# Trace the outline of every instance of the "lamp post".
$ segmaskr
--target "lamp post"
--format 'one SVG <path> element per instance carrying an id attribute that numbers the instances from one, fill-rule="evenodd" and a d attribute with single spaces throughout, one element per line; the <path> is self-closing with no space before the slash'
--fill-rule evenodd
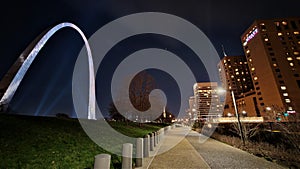
<path id="1" fill-rule="evenodd" d="M 240 118 L 236 104 L 235 96 L 233 90 L 231 90 L 232 100 L 234 105 L 235 113 L 237 118 L 239 131 L 241 138 L 241 139 L 243 143 L 244 146 L 245 144 L 244 134 L 243 132 L 241 123 Z M 227 90 L 220 88 L 218 90 L 219 93 L 223 93 L 227 91 Z M 231 115 L 231 113 L 228 113 L 229 118 Z"/>
<path id="2" fill-rule="evenodd" d="M 243 144 L 244 145 L 245 145 L 245 141 L 243 132 L 241 123 L 239 114 L 237 108 L 235 98 L 234 93 L 235 92 L 231 91 L 232 98 L 234 106 L 236 117 L 237 115 L 238 126 L 240 134 Z"/>

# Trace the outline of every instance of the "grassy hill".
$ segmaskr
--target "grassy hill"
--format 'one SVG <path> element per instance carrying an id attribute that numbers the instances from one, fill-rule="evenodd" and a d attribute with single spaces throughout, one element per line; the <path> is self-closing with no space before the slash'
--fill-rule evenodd
<path id="1" fill-rule="evenodd" d="M 94 156 L 101 153 L 110 153 L 107 152 L 96 144 L 86 135 L 77 119 L 63 119 L 52 117 L 36 117 L 4 114 L 0 114 L 0 168 L 7 168 L 11 169 L 18 168 L 25 168 L 32 169 L 36 168 L 41 169 L 46 168 L 77 169 L 93 168 Z M 123 123 L 110 122 L 110 125 L 118 131 L 132 137 L 142 137 L 146 134 L 157 130 L 164 126 L 160 126 L 155 124 L 145 124 L 141 127 L 134 123 L 127 125 Z M 112 154 L 112 162 L 115 164 L 110 167 L 118 166 L 120 162 L 120 157 Z"/>

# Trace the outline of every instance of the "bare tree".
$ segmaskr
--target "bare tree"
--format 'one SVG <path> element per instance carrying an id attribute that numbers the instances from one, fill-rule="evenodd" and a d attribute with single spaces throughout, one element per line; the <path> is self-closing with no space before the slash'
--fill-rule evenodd
<path id="1" fill-rule="evenodd" d="M 156 88 L 155 80 L 150 74 L 145 71 L 143 71 L 139 73 L 131 80 L 129 87 L 129 97 L 131 103 L 134 107 L 136 109 L 141 112 L 143 112 L 149 109 L 150 107 L 149 96 L 152 90 Z M 130 111 L 127 104 L 127 103 L 123 101 L 129 98 L 124 98 L 125 97 L 121 94 L 119 98 L 118 97 L 118 101 L 122 107 L 124 112 L 120 113 L 117 109 L 115 105 L 116 104 L 111 103 L 109 106 L 109 110 L 111 117 L 115 119 L 116 120 L 120 120 L 124 121 L 129 120 L 134 120 L 140 122 L 140 123 L 146 120 L 147 119 L 143 119 L 138 115 L 140 114 L 132 114 L 132 112 L 129 118 L 129 116 L 124 117 L 127 111 Z M 150 116 L 149 119 L 151 118 Z"/>
<path id="2" fill-rule="evenodd" d="M 249 141 L 251 137 L 252 138 L 253 137 L 261 131 L 260 129 L 261 123 L 242 123 L 242 132 L 239 131 L 238 123 L 232 123 L 231 127 L 231 131 L 236 134 L 238 134 L 241 138 L 241 133 L 245 134 L 244 135 L 243 138 L 244 136 L 245 141 Z"/>
<path id="3" fill-rule="evenodd" d="M 125 117 L 120 114 L 117 109 L 114 103 L 112 101 L 109 105 L 108 111 L 109 111 L 110 116 L 113 120 L 120 121 L 125 121 Z"/>
<path id="4" fill-rule="evenodd" d="M 149 95 L 152 90 L 156 88 L 156 86 L 154 78 L 149 74 L 145 71 L 143 71 L 139 73 L 133 78 L 129 88 L 129 93 L 130 99 L 133 105 L 137 110 L 141 111 L 145 111 L 149 109 L 150 108 Z"/>

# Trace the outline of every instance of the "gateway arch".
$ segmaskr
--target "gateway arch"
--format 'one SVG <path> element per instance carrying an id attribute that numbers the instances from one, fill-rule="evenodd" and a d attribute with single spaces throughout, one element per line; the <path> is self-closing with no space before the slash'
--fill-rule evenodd
<path id="1" fill-rule="evenodd" d="M 89 71 L 89 88 L 87 118 L 90 119 L 96 119 L 95 110 L 95 104 L 96 100 L 95 95 L 95 77 L 93 60 L 91 51 L 90 46 L 87 39 L 82 31 L 74 24 L 68 22 L 64 22 L 57 25 L 53 27 L 47 29 L 43 32 L 35 39 L 31 42 L 29 46 L 24 50 L 17 60 L 9 70 L 7 74 L 3 78 L 0 82 L 0 106 L 4 110 L 6 110 L 17 89 L 26 73 L 29 68 L 39 52 L 43 47 L 48 40 L 50 38 L 58 31 L 63 28 L 67 28 L 67 27 L 75 29 L 81 36 L 84 41 L 87 51 Z"/>

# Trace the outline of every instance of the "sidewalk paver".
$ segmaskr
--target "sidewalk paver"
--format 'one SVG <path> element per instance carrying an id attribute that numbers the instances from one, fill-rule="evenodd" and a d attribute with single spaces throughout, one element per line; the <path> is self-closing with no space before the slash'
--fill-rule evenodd
<path id="1" fill-rule="evenodd" d="M 170 130 L 165 134 L 164 138 L 158 145 L 155 150 L 151 153 L 151 157 L 144 159 L 144 164 L 142 168 L 145 169 L 205 169 L 210 168 L 208 165 L 199 154 L 191 144 L 184 137 L 190 132 L 190 129 L 186 127 L 177 127 L 171 130 Z"/>

